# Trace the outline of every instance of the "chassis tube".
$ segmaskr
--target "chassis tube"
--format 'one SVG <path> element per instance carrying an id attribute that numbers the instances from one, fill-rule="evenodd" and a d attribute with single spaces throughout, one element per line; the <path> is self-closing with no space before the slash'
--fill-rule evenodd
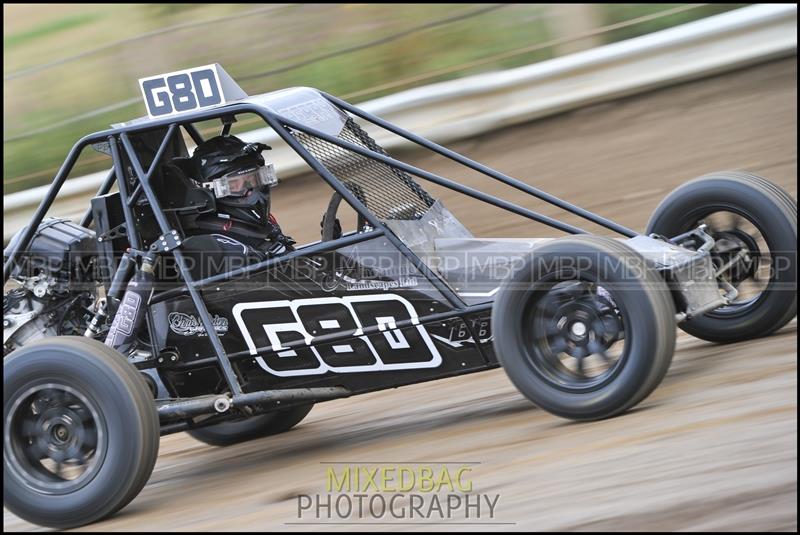
<path id="1" fill-rule="evenodd" d="M 338 180 L 331 180 L 333 174 L 317 159 L 293 136 L 288 132 L 282 124 L 285 120 L 271 114 L 261 115 L 273 129 L 316 173 L 325 179 L 334 190 L 340 194 L 357 213 L 363 217 L 374 228 L 383 228 L 377 217 L 370 211 L 364 205 L 353 193 Z"/>
<path id="2" fill-rule="evenodd" d="M 570 203 L 519 180 L 511 177 L 468 158 L 429 140 L 398 127 L 393 124 L 360 109 L 334 96 L 321 92 L 323 96 L 335 105 L 397 135 L 437 153 L 492 178 L 592 222 L 626 236 L 633 237 L 639 234 L 631 229 Z"/>
<path id="3" fill-rule="evenodd" d="M 516 214 L 549 226 L 570 234 L 588 234 L 586 230 L 557 220 L 507 201 L 461 184 L 382 154 L 324 133 L 291 120 L 281 117 L 280 122 L 292 128 L 365 157 L 404 171 L 418 177 L 484 202 L 488 203 Z"/>
<path id="4" fill-rule="evenodd" d="M 128 201 L 128 187 L 124 172 L 121 154 L 117 143 L 117 139 L 110 136 L 108 141 L 114 164 L 115 174 L 117 178 L 119 194 L 124 217 L 126 222 L 126 228 L 130 246 L 134 249 L 141 249 L 141 242 L 136 224 L 136 220 L 134 212 Z"/>
<path id="5" fill-rule="evenodd" d="M 186 131 L 190 136 L 196 145 L 201 145 L 204 141 L 202 136 L 193 123 L 188 123 L 183 125 L 183 126 Z"/>
<path id="6" fill-rule="evenodd" d="M 27 250 L 33 237 L 44 217 L 50 208 L 68 175 L 86 144 L 89 144 L 86 137 L 75 145 L 74 145 L 55 177 L 47 193 L 40 203 L 29 224 L 22 235 L 8 255 L 8 259 L 4 264 L 4 284 L 7 282 L 18 257 L 21 253 Z"/>
<path id="7" fill-rule="evenodd" d="M 273 115 L 262 116 L 279 135 L 292 148 L 324 179 L 360 214 L 368 221 L 373 228 L 378 228 L 383 230 L 386 238 L 405 256 L 407 260 L 426 276 L 429 280 L 453 307 L 461 308 L 464 304 L 453 291 L 415 254 L 398 238 L 389 229 L 388 231 L 382 221 L 369 211 L 350 190 L 334 177 L 332 173 L 307 150 Z"/>
<path id="8" fill-rule="evenodd" d="M 262 262 L 236 269 L 226 273 L 222 273 L 199 280 L 194 283 L 196 287 L 201 288 L 216 283 L 229 281 L 244 275 L 249 275 L 266 270 L 276 265 L 301 257 L 314 254 L 331 251 L 378 237 L 384 236 L 383 230 L 374 230 L 346 236 L 331 241 L 315 243 L 277 257 L 270 258 Z M 188 286 L 184 286 L 164 291 L 155 295 L 152 300 L 151 305 L 188 293 Z"/>
<path id="9" fill-rule="evenodd" d="M 192 275 L 180 248 L 175 248 L 171 251 L 176 261 L 180 274 L 183 279 L 203 325 L 206 330 L 207 338 L 212 346 L 230 392 L 236 395 L 242 393 L 241 386 L 228 358 L 219 336 L 215 329 L 207 307 Z M 174 122 L 169 128 L 147 174 L 143 169 L 128 135 L 124 132 L 120 134 L 120 139 L 138 179 L 142 185 L 144 194 L 148 201 L 161 232 L 166 236 L 171 231 L 169 223 L 161 209 L 160 203 L 150 185 L 150 175 L 156 167 L 168 144 L 177 128 Z"/>
<path id="10" fill-rule="evenodd" d="M 171 400 L 157 404 L 157 412 L 161 421 L 180 420 L 197 416 L 225 412 L 231 407 L 241 407 L 249 405 L 278 402 L 318 401 L 346 397 L 351 394 L 350 390 L 342 387 L 319 387 L 315 388 L 300 388 L 259 391 L 235 395 L 232 399 L 226 394 L 200 396 L 191 398 Z M 216 409 L 218 403 L 223 410 Z"/>

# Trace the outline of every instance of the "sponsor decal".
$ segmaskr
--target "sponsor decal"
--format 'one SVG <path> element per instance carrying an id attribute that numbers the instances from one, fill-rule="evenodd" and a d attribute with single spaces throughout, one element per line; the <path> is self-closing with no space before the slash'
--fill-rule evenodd
<path id="1" fill-rule="evenodd" d="M 118 309 L 108 333 L 105 343 L 111 347 L 115 347 L 119 344 L 123 343 L 126 338 L 132 334 L 135 322 L 141 303 L 141 297 L 137 294 L 133 292 L 126 292 L 122 302 Z"/>
<path id="2" fill-rule="evenodd" d="M 337 285 L 347 291 L 352 291 L 379 290 L 386 291 L 391 289 L 404 288 L 412 288 L 418 286 L 419 283 L 418 278 L 413 276 L 399 277 L 395 280 L 361 280 L 350 278 L 338 272 L 336 274 Z"/>
<path id="3" fill-rule="evenodd" d="M 466 323 L 462 321 L 451 327 L 448 338 L 435 334 L 431 334 L 432 337 L 454 348 L 461 348 L 465 346 L 474 346 L 476 341 L 472 334 L 473 332 L 477 335 L 478 343 L 486 343 L 492 341 L 491 324 L 490 318 L 482 318 L 480 319 L 475 319 L 471 321 L 471 330 L 468 328 Z"/>
<path id="4" fill-rule="evenodd" d="M 242 248 L 242 253 L 245 254 L 247 253 L 247 246 L 235 239 L 223 235 L 215 234 L 211 234 L 217 242 L 225 245 L 229 245 Z"/>
<path id="5" fill-rule="evenodd" d="M 311 278 L 323 291 L 330 293 L 336 291 L 385 291 L 404 288 L 414 288 L 420 285 L 419 277 L 411 275 L 380 279 L 364 279 L 354 275 L 363 269 L 354 262 L 345 259 L 341 268 L 329 271 L 324 264 L 308 257 L 305 261 L 305 265 L 311 269 L 313 274 Z"/>
<path id="6" fill-rule="evenodd" d="M 180 312 L 171 312 L 168 317 L 170 329 L 175 333 L 182 336 L 207 336 L 206 330 L 199 318 L 193 315 L 187 314 Z M 215 314 L 212 319 L 212 323 L 216 332 L 221 336 L 226 334 L 228 330 L 228 319 Z"/>
<path id="7" fill-rule="evenodd" d="M 125 335 L 130 335 L 133 331 L 133 327 L 141 302 L 141 298 L 138 294 L 131 292 L 126 292 L 122 305 L 119 308 L 112 325 L 112 329 L 117 333 Z"/>

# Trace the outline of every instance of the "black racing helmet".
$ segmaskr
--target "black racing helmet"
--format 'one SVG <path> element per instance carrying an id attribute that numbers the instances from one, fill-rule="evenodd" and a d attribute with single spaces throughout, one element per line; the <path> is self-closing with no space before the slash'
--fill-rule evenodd
<path id="1" fill-rule="evenodd" d="M 262 143 L 245 143 L 237 137 L 229 135 L 214 137 L 197 146 L 191 158 L 195 171 L 196 178 L 202 186 L 213 191 L 216 198 L 217 211 L 219 215 L 255 228 L 265 230 L 269 229 L 270 197 L 270 188 L 277 183 L 277 177 L 272 164 L 266 164 L 261 152 L 272 148 Z"/>

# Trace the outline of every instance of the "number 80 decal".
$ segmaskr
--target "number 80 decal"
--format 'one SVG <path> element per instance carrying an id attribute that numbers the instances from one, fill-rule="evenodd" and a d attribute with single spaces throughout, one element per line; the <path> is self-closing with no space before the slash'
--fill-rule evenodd
<path id="1" fill-rule="evenodd" d="M 369 295 L 239 303 L 233 307 L 233 314 L 251 354 L 260 355 L 255 360 L 267 372 L 281 377 L 323 374 L 328 372 L 350 373 L 438 367 L 443 360 L 424 327 L 418 324 L 418 315 L 409 301 L 395 294 Z M 330 334 L 351 334 L 352 338 L 336 342 L 318 342 L 318 338 Z M 410 320 L 414 326 L 402 329 L 395 328 L 396 323 Z M 363 336 L 363 328 L 378 326 L 379 332 Z M 284 345 L 301 340 L 305 343 L 290 349 Z"/>
<path id="2" fill-rule="evenodd" d="M 145 101 L 148 113 L 151 118 L 158 118 L 185 112 L 193 111 L 220 104 L 224 102 L 224 97 L 219 77 L 214 65 L 202 67 L 169 73 L 139 80 L 140 85 Z"/>

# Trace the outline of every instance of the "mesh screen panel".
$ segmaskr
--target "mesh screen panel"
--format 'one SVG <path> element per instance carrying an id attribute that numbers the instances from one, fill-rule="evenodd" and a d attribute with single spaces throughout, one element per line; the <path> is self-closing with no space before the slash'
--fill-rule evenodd
<path id="1" fill-rule="evenodd" d="M 358 154 L 308 134 L 289 129 L 293 136 L 340 181 L 380 220 L 415 220 L 421 218 L 435 201 L 410 175 L 398 169 Z M 388 155 L 351 117 L 338 136 L 342 140 L 358 145 L 381 154 Z"/>

